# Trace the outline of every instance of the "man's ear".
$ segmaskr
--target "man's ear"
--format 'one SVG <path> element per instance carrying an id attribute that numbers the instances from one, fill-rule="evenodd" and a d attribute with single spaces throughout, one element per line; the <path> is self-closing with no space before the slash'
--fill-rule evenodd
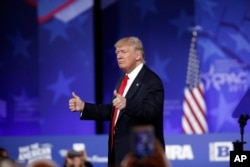
<path id="1" fill-rule="evenodd" d="M 141 55 L 140 51 L 136 51 L 136 60 L 141 60 L 142 59 L 142 55 Z"/>

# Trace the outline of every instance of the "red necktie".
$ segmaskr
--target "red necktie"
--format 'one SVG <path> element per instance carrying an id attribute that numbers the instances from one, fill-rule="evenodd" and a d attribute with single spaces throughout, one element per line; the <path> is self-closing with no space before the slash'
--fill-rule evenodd
<path id="1" fill-rule="evenodd" d="M 116 108 L 114 108 L 114 114 L 112 119 L 111 132 L 111 150 L 113 147 L 114 137 L 114 133 L 115 129 L 114 131 L 116 116 L 117 118 L 118 109 Z M 129 78 L 126 74 L 122 81 L 120 87 L 118 91 L 118 94 L 123 95 L 123 93 L 127 84 L 127 82 Z"/>

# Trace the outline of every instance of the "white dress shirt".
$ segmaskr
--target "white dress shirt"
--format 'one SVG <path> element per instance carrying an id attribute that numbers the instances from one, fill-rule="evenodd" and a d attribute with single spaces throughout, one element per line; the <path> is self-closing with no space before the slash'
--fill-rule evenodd
<path id="1" fill-rule="evenodd" d="M 127 74 L 129 78 L 127 82 L 127 84 L 123 93 L 122 96 L 125 97 L 128 91 L 134 80 L 142 68 L 143 67 L 143 63 L 142 63 L 138 65 L 133 71 L 128 74 Z M 116 123 L 119 116 L 120 110 L 118 110 L 116 120 L 115 118 L 115 123 Z"/>

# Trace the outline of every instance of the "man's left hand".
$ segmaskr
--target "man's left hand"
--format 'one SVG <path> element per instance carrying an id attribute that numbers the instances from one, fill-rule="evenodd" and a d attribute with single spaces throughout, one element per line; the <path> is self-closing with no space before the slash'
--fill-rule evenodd
<path id="1" fill-rule="evenodd" d="M 120 110 L 124 109 L 126 106 L 126 98 L 119 94 L 118 94 L 117 90 L 114 90 L 114 95 L 115 97 L 113 101 L 113 106 Z"/>

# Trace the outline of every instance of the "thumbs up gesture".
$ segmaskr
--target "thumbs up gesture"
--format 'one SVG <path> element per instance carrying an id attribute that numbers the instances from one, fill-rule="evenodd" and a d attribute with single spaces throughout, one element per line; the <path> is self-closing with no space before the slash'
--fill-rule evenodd
<path id="1" fill-rule="evenodd" d="M 121 95 L 116 91 L 118 90 L 114 90 L 114 94 L 115 98 L 113 100 L 113 106 L 120 110 L 124 109 L 126 106 L 126 98 Z"/>
<path id="2" fill-rule="evenodd" d="M 75 92 L 72 92 L 72 97 L 69 101 L 69 108 L 72 112 L 81 111 L 84 109 L 84 104 L 85 104 L 78 95 L 77 96 Z"/>

